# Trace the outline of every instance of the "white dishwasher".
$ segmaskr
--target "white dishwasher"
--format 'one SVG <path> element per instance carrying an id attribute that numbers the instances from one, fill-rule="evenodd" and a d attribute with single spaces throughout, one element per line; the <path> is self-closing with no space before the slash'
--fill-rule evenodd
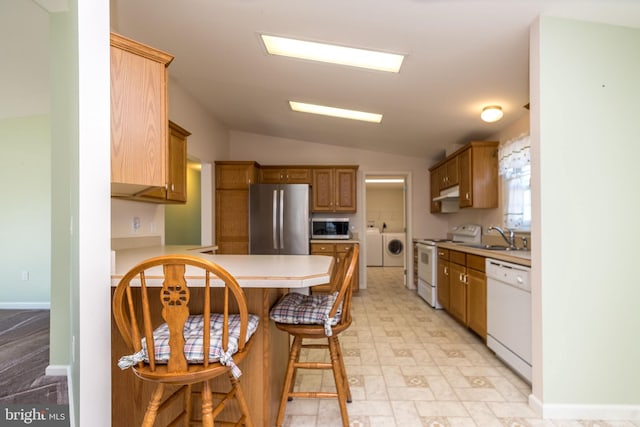
<path id="1" fill-rule="evenodd" d="M 493 259 L 487 258 L 486 263 L 487 289 L 487 346 L 494 351 L 496 355 L 531 383 L 531 356 L 532 352 L 531 317 L 531 301 L 530 268 L 520 265 Z"/>

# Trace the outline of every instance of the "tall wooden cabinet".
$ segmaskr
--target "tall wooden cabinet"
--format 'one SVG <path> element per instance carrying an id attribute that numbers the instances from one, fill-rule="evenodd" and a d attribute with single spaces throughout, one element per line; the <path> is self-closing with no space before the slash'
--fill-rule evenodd
<path id="1" fill-rule="evenodd" d="M 215 163 L 216 191 L 215 209 L 216 221 L 216 243 L 218 247 L 217 254 L 249 254 L 249 229 L 248 204 L 249 184 L 257 182 L 258 172 L 258 164 L 254 162 L 243 162 L 226 161 Z"/>
<path id="2" fill-rule="evenodd" d="M 173 59 L 171 55 L 113 33 L 111 33 L 111 63 L 111 187 L 113 195 L 131 195 L 151 187 L 164 187 L 167 182 L 168 169 L 167 160 L 168 138 L 168 73 L 167 68 Z"/>
<path id="3" fill-rule="evenodd" d="M 316 167 L 312 168 L 312 212 L 334 212 L 355 213 L 357 210 L 357 193 L 356 189 L 357 173 L 357 166 L 347 166 L 343 167 Z"/>

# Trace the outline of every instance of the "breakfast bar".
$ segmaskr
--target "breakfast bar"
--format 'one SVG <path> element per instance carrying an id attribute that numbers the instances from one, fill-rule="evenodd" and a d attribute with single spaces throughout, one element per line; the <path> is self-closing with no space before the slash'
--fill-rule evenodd
<path id="1" fill-rule="evenodd" d="M 269 310 L 274 303 L 290 289 L 305 289 L 311 286 L 328 283 L 333 267 L 333 257 L 318 255 L 216 255 L 206 248 L 197 248 L 182 246 L 155 246 L 117 251 L 112 262 L 112 292 L 125 272 L 139 262 L 152 257 L 171 254 L 191 254 L 218 264 L 234 276 L 245 292 L 249 312 L 260 316 L 260 324 L 253 340 L 253 345 L 247 357 L 239 366 L 243 373 L 241 379 L 254 423 L 258 426 L 274 426 L 289 350 L 288 335 L 278 330 L 269 318 Z M 120 371 L 117 367 L 119 357 L 130 353 L 112 320 L 111 340 L 112 404 L 112 425 L 140 425 L 152 388 L 135 378 L 131 370 Z M 203 281 L 202 277 L 190 276 L 188 269 L 186 275 L 190 286 L 197 286 Z M 161 281 L 148 276 L 148 285 L 160 288 Z M 214 387 L 227 387 L 226 381 L 214 382 Z M 197 289 L 192 289 L 192 298 L 202 297 Z M 154 313 L 160 323 L 160 309 L 159 304 Z"/>

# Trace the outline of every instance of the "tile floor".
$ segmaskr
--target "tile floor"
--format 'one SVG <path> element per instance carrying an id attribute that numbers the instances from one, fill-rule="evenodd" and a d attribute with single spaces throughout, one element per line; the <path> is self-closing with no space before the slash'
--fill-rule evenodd
<path id="1" fill-rule="evenodd" d="M 472 427 L 640 427 L 640 421 L 540 420 L 527 404 L 531 387 L 500 362 L 478 337 L 463 328 L 442 311 L 430 308 L 412 291 L 405 289 L 402 283 L 402 268 L 368 268 L 367 277 L 368 288 L 354 295 L 352 313 L 355 322 L 340 337 L 354 402 L 347 405 L 352 427 Z M 296 399 L 288 403 L 285 421 L 286 427 L 320 427 L 341 426 L 339 411 L 336 401 L 331 399 Z M 330 371 L 299 371 L 296 383 L 299 389 L 316 390 L 320 387 L 335 390 Z"/>

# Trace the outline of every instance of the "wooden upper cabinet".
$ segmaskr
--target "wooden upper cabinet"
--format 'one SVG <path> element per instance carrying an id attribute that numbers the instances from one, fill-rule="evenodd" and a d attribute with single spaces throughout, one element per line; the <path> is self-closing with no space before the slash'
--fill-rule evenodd
<path id="1" fill-rule="evenodd" d="M 132 197 L 133 200 L 156 202 L 157 203 L 185 203 L 187 199 L 187 137 L 191 134 L 175 123 L 169 121 L 169 131 L 167 165 L 167 182 L 165 186 L 161 187 L 154 187 L 139 193 Z"/>
<path id="2" fill-rule="evenodd" d="M 276 184 L 280 183 L 303 184 L 312 184 L 311 168 L 299 167 L 285 168 L 278 166 L 262 166 L 259 172 L 260 176 L 259 183 L 266 183 Z"/>
<path id="3" fill-rule="evenodd" d="M 356 187 L 357 171 L 357 167 L 320 167 L 312 169 L 312 212 L 356 212 L 357 208 L 357 192 Z"/>
<path id="4" fill-rule="evenodd" d="M 460 184 L 460 208 L 470 207 L 477 208 L 498 208 L 498 165 L 497 142 L 473 142 L 458 155 L 459 169 L 460 173 L 459 178 Z"/>
<path id="5" fill-rule="evenodd" d="M 111 82 L 111 177 L 112 195 L 130 195 L 150 187 L 163 187 L 167 184 L 168 116 L 168 75 L 167 68 L 173 59 L 171 55 L 113 33 L 111 33 L 111 58 L 110 62 Z"/>
<path id="6" fill-rule="evenodd" d="M 459 185 L 459 208 L 498 208 L 498 158 L 497 153 L 498 141 L 472 141 L 429 169 L 430 173 L 430 196 L 431 200 L 430 213 L 438 213 L 442 211 L 442 203 L 434 202 L 433 198 L 438 196 L 442 190 Z"/>
<path id="7" fill-rule="evenodd" d="M 191 134 L 173 122 L 169 121 L 168 167 L 167 200 L 173 201 L 186 202 L 187 192 L 187 137 Z"/>
<path id="8" fill-rule="evenodd" d="M 248 190 L 250 184 L 258 182 L 258 170 L 259 166 L 256 162 L 250 161 L 215 161 L 216 189 L 237 189 Z"/>

